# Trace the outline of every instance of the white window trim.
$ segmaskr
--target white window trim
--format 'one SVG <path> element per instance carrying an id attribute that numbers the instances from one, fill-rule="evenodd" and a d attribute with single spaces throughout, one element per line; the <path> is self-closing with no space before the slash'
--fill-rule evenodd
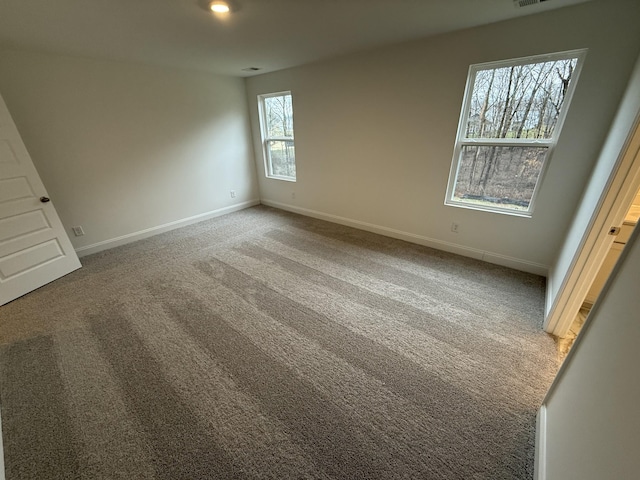
<path id="1" fill-rule="evenodd" d="M 538 194 L 549 164 L 553 156 L 582 68 L 588 49 L 578 49 L 569 51 L 524 57 L 514 59 L 470 65 L 458 127 L 444 205 L 462 208 L 529 218 L 532 217 Z M 573 73 L 574 76 L 569 86 L 551 138 L 545 139 L 470 139 L 464 136 L 469 115 L 472 93 L 477 71 L 523 65 L 555 60 L 563 60 L 577 57 L 576 67 Z M 462 147 L 470 145 L 483 146 L 502 146 L 543 147 L 547 148 L 547 153 L 527 210 L 516 210 L 505 208 L 473 204 L 455 200 L 453 196 L 459 167 Z"/>
<path id="2" fill-rule="evenodd" d="M 266 119 L 265 104 L 264 100 L 268 98 L 289 95 L 292 97 L 292 103 L 293 101 L 293 96 L 291 91 L 282 91 L 265 94 L 261 94 L 257 96 L 258 101 L 259 121 L 260 125 L 262 149 L 265 174 L 267 178 L 291 182 L 297 182 L 297 167 L 296 170 L 296 177 L 292 177 L 277 175 L 273 175 L 271 167 L 270 152 L 266 144 L 270 141 L 293 141 L 295 150 L 295 124 L 294 127 L 294 137 L 268 137 L 266 129 Z"/>

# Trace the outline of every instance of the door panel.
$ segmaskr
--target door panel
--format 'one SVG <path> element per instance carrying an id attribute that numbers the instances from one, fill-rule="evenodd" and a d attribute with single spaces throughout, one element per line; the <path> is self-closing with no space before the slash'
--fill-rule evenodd
<path id="1" fill-rule="evenodd" d="M 4 102 L 0 96 L 0 306 L 62 276 L 80 267 L 81 265 L 51 201 L 43 203 L 40 197 L 47 197 L 47 193 L 41 181 Z"/>

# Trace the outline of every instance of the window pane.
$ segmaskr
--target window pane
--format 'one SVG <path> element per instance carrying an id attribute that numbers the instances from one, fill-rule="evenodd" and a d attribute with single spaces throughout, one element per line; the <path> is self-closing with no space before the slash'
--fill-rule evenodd
<path id="1" fill-rule="evenodd" d="M 562 106 L 577 63 L 577 58 L 559 60 L 497 68 L 477 71 L 471 97 L 469 114 L 465 132 L 466 138 L 514 138 L 547 139 L 551 138 L 556 127 Z"/>
<path id="2" fill-rule="evenodd" d="M 454 200 L 474 205 L 503 208 L 522 211 L 528 210 L 535 188 L 542 170 L 548 149 L 547 147 L 508 147 L 486 146 L 462 146 L 453 198 Z"/>
<path id="3" fill-rule="evenodd" d="M 280 137 L 293 137 L 293 114 L 292 99 L 291 95 L 281 95 L 283 96 L 266 97 L 264 101 L 266 120 L 266 134 L 267 138 Z"/>
<path id="4" fill-rule="evenodd" d="M 294 141 L 267 141 L 267 145 L 269 158 L 270 175 L 294 178 L 296 177 L 295 156 Z"/>

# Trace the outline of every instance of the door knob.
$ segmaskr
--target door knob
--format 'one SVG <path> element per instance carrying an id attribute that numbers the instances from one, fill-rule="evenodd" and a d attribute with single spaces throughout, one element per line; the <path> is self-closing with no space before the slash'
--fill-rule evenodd
<path id="1" fill-rule="evenodd" d="M 50 201 L 51 200 L 47 197 L 44 196 L 40 197 L 40 201 L 43 203 L 46 203 Z"/>

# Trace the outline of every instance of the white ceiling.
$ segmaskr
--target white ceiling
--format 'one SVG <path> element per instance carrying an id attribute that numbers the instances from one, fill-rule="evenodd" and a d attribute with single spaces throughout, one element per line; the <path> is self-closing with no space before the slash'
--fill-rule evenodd
<path id="1" fill-rule="evenodd" d="M 260 73 L 277 70 L 351 52 L 535 13 L 584 2 L 590 0 L 548 0 L 540 4 L 517 8 L 511 0 L 236 0 L 237 11 L 224 18 L 217 18 L 199 5 L 200 0 L 0 0 L 0 46 L 108 59 L 137 62 L 209 71 L 220 74 L 246 76 L 252 74 L 241 70 L 247 67 L 261 67 Z"/>

